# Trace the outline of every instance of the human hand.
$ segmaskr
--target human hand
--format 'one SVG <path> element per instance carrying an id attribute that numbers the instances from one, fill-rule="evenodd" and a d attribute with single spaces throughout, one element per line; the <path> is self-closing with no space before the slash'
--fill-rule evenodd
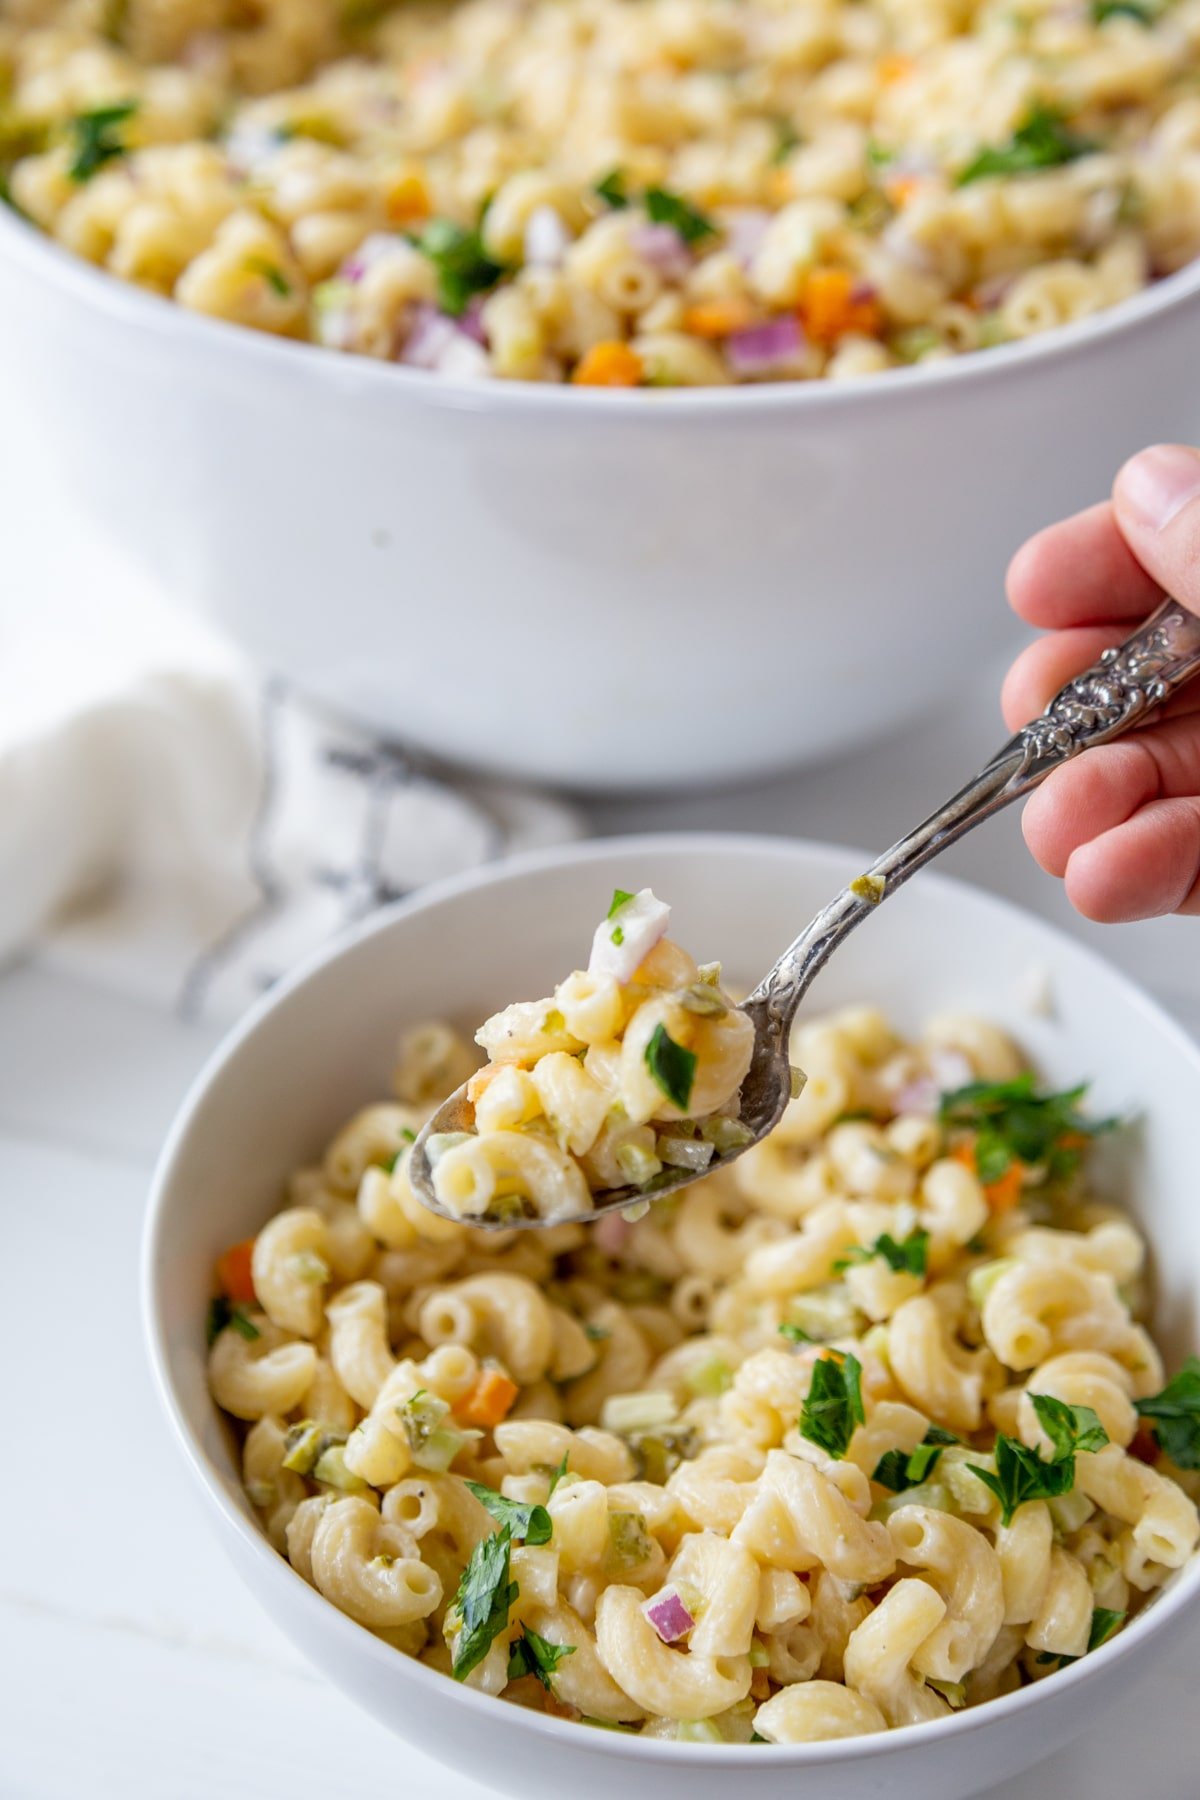
<path id="1" fill-rule="evenodd" d="M 1008 570 L 1009 601 L 1023 620 L 1050 632 L 1018 656 L 1004 683 L 1002 703 L 1007 724 L 1014 730 L 1031 720 L 1066 682 L 1094 662 L 1104 648 L 1120 642 L 1167 592 L 1200 614 L 1200 449 L 1160 444 L 1136 454 L 1119 471 L 1109 500 L 1035 534 L 1018 552 Z M 1065 880 L 1068 897 L 1082 915 L 1103 922 L 1129 921 L 1170 913 L 1200 914 L 1200 683 L 1199 679 L 1172 700 L 1151 725 L 1111 744 L 1094 748 L 1052 773 L 1026 804 L 1022 825 L 1029 849 L 1044 870 Z"/>

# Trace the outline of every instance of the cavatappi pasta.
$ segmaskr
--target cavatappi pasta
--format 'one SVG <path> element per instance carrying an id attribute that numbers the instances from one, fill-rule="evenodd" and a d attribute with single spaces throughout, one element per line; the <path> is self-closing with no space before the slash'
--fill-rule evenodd
<path id="1" fill-rule="evenodd" d="M 464 1219 L 528 1217 L 556 1223 L 590 1211 L 594 1192 L 631 1188 L 649 1196 L 680 1169 L 699 1174 L 720 1151 L 746 1146 L 752 1135 L 739 1119 L 740 1090 L 755 1047 L 753 1023 L 721 989 L 719 964 L 700 966 L 665 935 L 671 910 L 647 888 L 634 895 L 618 889 L 594 936 L 588 969 L 574 971 L 544 1000 L 515 1003 L 488 1020 L 475 1035 L 490 1060 L 466 1085 L 475 1130 L 433 1133 L 426 1144 L 435 1196 L 445 1211 Z"/>
<path id="2" fill-rule="evenodd" d="M 461 4 L 344 4 L 344 0 L 173 0 L 0 0 L 0 177 L 12 203 L 66 246 L 114 274 L 215 318 L 441 373 L 606 386 L 701 386 L 767 379 L 847 379 L 1031 336 L 1113 305 L 1195 257 L 1200 244 L 1200 0 L 976 0 L 958 7 L 847 0 L 461 0 Z"/>
<path id="3" fill-rule="evenodd" d="M 1041 1680 L 1116 1632 L 1196 1550 L 1200 1366 L 1193 1357 L 1169 1383 L 1143 1320 L 1143 1241 L 1129 1219 L 1089 1195 L 1084 1157 L 1097 1125 L 1078 1110 L 1079 1094 L 1041 1094 L 1009 1039 L 981 1019 L 940 1017 L 910 1044 L 866 1006 L 805 1025 L 794 1051 L 811 1078 L 769 1141 L 641 1218 L 484 1234 L 425 1211 L 405 1179 L 407 1149 L 425 1117 L 471 1065 L 469 1049 L 442 1025 L 425 1026 L 403 1045 L 393 1102 L 368 1105 L 291 1184 L 284 1210 L 220 1259 L 209 1356 L 212 1394 L 241 1429 L 245 1489 L 272 1543 L 328 1600 L 398 1650 L 488 1693 L 563 1717 L 662 1738 L 799 1744 L 930 1720 Z"/>

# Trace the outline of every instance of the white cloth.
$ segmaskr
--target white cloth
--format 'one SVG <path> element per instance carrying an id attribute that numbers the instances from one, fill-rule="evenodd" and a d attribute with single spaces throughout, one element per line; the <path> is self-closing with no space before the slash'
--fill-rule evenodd
<path id="1" fill-rule="evenodd" d="M 330 718 L 274 680 L 260 683 L 224 643 L 109 568 L 78 591 L 18 609 L 7 594 L 0 616 L 0 958 L 38 940 L 48 957 L 73 971 L 200 1017 L 231 1019 L 297 960 L 347 923 L 427 882 L 578 833 L 578 819 L 566 805 L 521 788 L 447 776 L 369 731 Z"/>

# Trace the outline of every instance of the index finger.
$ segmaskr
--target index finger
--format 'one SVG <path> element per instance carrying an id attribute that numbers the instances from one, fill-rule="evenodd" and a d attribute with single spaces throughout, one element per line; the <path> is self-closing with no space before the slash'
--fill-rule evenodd
<path id="1" fill-rule="evenodd" d="M 1160 589 L 1138 562 L 1119 531 L 1111 502 L 1104 501 L 1047 528 L 1030 538 L 1015 555 L 1008 569 L 1007 590 L 1010 603 L 1021 618 L 1034 626 L 1055 630 L 1074 627 L 1126 623 L 1146 617 L 1162 597 Z"/>

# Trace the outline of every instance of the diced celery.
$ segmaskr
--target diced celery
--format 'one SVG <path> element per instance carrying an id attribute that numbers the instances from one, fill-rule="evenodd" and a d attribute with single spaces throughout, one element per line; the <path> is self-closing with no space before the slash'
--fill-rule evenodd
<path id="1" fill-rule="evenodd" d="M 1064 1536 L 1074 1533 L 1088 1520 L 1096 1509 L 1094 1503 L 1080 1489 L 1076 1488 L 1067 1494 L 1049 1499 L 1047 1503 L 1057 1531 Z"/>
<path id="2" fill-rule="evenodd" d="M 724 1743 L 726 1739 L 711 1718 L 691 1721 L 679 1721 L 676 1730 L 676 1739 L 681 1742 L 708 1743 Z"/>
<path id="3" fill-rule="evenodd" d="M 693 1395 L 704 1398 L 715 1398 L 726 1392 L 732 1383 L 732 1372 L 727 1362 L 721 1356 L 714 1356 L 690 1369 L 683 1377 L 684 1384 Z"/>
<path id="4" fill-rule="evenodd" d="M 656 1149 L 659 1157 L 664 1164 L 697 1173 L 702 1173 L 714 1155 L 714 1146 L 709 1142 L 660 1133 L 656 1141 Z"/>
<path id="5" fill-rule="evenodd" d="M 306 1250 L 298 1252 L 288 1260 L 289 1271 L 299 1280 L 310 1285 L 322 1285 L 330 1279 L 329 1265 L 319 1255 Z"/>
<path id="6" fill-rule="evenodd" d="M 364 1492 L 367 1484 L 349 1470 L 344 1461 L 344 1447 L 338 1444 L 328 1446 L 319 1458 L 312 1471 L 314 1479 L 347 1494 L 355 1494 Z"/>
<path id="7" fill-rule="evenodd" d="M 998 1279 L 1010 1269 L 1017 1266 L 1017 1258 L 1001 1258 L 982 1264 L 970 1272 L 967 1278 L 967 1290 L 969 1299 L 978 1310 L 982 1310 L 988 1295 Z"/>
<path id="8" fill-rule="evenodd" d="M 995 1473 L 995 1455 L 975 1451 L 966 1446 L 950 1446 L 944 1450 L 938 1465 L 938 1477 L 950 1493 L 953 1511 L 968 1514 L 987 1514 L 995 1504 L 995 1498 L 987 1486 L 972 1471 L 973 1465 Z"/>
<path id="9" fill-rule="evenodd" d="M 658 1391 L 646 1391 L 635 1393 L 610 1396 L 603 1404 L 600 1423 L 603 1429 L 614 1432 L 649 1431 L 670 1423 L 677 1417 L 677 1406 L 669 1393 Z"/>
<path id="10" fill-rule="evenodd" d="M 961 1681 L 955 1682 L 927 1678 L 926 1685 L 938 1692 L 945 1698 L 953 1710 L 961 1709 L 966 1703 L 965 1683 Z"/>
<path id="11" fill-rule="evenodd" d="M 950 1490 L 939 1480 L 931 1480 L 915 1487 L 888 1496 L 873 1507 L 870 1514 L 871 1519 L 877 1521 L 885 1520 L 902 1507 L 908 1505 L 919 1505 L 941 1511 L 952 1512 L 956 1510 Z"/>
<path id="12" fill-rule="evenodd" d="M 889 1368 L 889 1331 L 885 1324 L 879 1323 L 870 1328 L 861 1339 L 863 1355 L 871 1357 Z"/>
<path id="13" fill-rule="evenodd" d="M 703 1139 L 712 1144 L 718 1153 L 722 1155 L 732 1150 L 743 1148 L 752 1141 L 753 1132 L 739 1120 L 716 1115 L 701 1122 L 699 1130 Z"/>
<path id="14" fill-rule="evenodd" d="M 630 1142 L 620 1145 L 616 1151 L 616 1163 L 628 1182 L 634 1186 L 643 1186 L 661 1171 L 662 1163 L 654 1152 L 637 1143 Z"/>
<path id="15" fill-rule="evenodd" d="M 857 1337 L 860 1315 L 845 1282 L 835 1282 L 791 1297 L 787 1304 L 788 1322 L 796 1324 L 816 1341 L 831 1341 L 840 1337 Z"/>

